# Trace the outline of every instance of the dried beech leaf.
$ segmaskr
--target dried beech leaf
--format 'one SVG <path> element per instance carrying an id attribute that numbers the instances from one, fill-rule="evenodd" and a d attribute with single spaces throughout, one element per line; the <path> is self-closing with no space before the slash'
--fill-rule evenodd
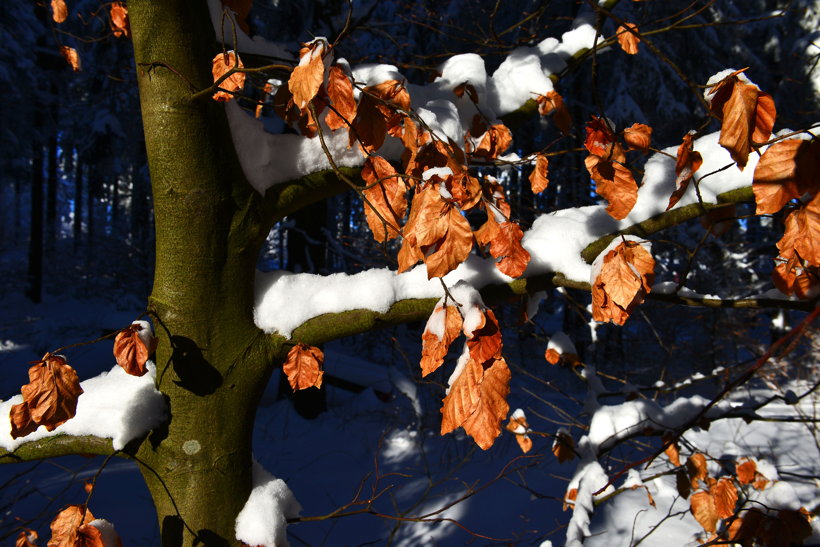
<path id="1" fill-rule="evenodd" d="M 564 498 L 563 509 L 565 512 L 569 508 L 574 506 L 574 503 L 577 498 L 577 488 L 573 488 L 568 490 Z"/>
<path id="2" fill-rule="evenodd" d="M 676 159 L 676 190 L 672 195 L 667 206 L 667 210 L 673 207 L 681 198 L 686 191 L 691 180 L 695 172 L 699 169 L 703 162 L 701 154 L 693 149 L 693 142 L 694 136 L 692 132 L 684 136 L 682 144 L 678 147 Z"/>
<path id="3" fill-rule="evenodd" d="M 654 260 L 648 251 L 639 243 L 632 241 L 624 241 L 606 254 L 600 271 L 593 284 L 592 290 L 593 306 L 593 319 L 597 321 L 610 321 L 622 325 L 636 306 L 640 304 L 650 291 L 654 277 Z"/>
<path id="4" fill-rule="evenodd" d="M 101 536 L 98 529 L 94 528 L 95 532 L 86 530 L 86 526 L 95 519 L 90 510 L 86 509 L 84 505 L 69 505 L 57 514 L 51 523 L 51 538 L 48 543 L 48 547 L 52 547 L 103 546 Z M 79 531 L 82 526 L 83 530 Z"/>
<path id="5" fill-rule="evenodd" d="M 699 482 L 705 480 L 708 474 L 706 458 L 702 453 L 695 452 L 687 459 L 686 466 L 687 472 L 693 487 L 697 489 Z"/>
<path id="6" fill-rule="evenodd" d="M 516 440 L 520 448 L 524 454 L 528 453 L 532 449 L 533 443 L 531 438 L 527 435 L 516 435 Z"/>
<path id="7" fill-rule="evenodd" d="M 286 360 L 283 366 L 283 371 L 286 375 L 291 386 L 294 391 L 305 389 L 312 387 L 320 388 L 322 384 L 323 371 L 321 369 L 324 357 L 321 349 L 302 343 L 298 343 L 289 352 Z"/>
<path id="8" fill-rule="evenodd" d="M 552 447 L 552 452 L 560 464 L 571 460 L 575 458 L 574 440 L 571 435 L 570 435 L 564 431 L 559 431 L 556 435 Z"/>
<path id="9" fill-rule="evenodd" d="M 51 0 L 52 18 L 55 23 L 63 23 L 67 19 L 68 15 L 68 8 L 64 0 Z"/>
<path id="10" fill-rule="evenodd" d="M 382 157 L 373 155 L 368 157 L 362 169 L 361 176 L 367 186 L 363 192 L 366 201 L 364 206 L 367 222 L 376 241 L 383 242 L 398 236 L 400 232 L 401 221 L 405 214 L 407 206 L 405 183 L 389 162 Z"/>
<path id="11" fill-rule="evenodd" d="M 572 124 L 572 119 L 568 109 L 565 104 L 561 95 L 553 90 L 544 95 L 540 95 L 535 99 L 538 105 L 539 113 L 543 116 L 552 114 L 553 118 L 553 122 L 564 135 L 569 134 Z"/>
<path id="12" fill-rule="evenodd" d="M 713 496 L 708 491 L 699 491 L 691 495 L 690 502 L 690 510 L 694 517 L 706 532 L 715 533 L 718 517 Z"/>
<path id="13" fill-rule="evenodd" d="M 307 105 L 317 94 L 324 80 L 325 65 L 323 60 L 326 46 L 325 42 L 318 40 L 303 48 L 299 65 L 294 68 L 288 81 L 288 87 L 292 94 L 295 106 L 302 110 L 306 109 Z"/>
<path id="14" fill-rule="evenodd" d="M 331 130 L 348 127 L 356 117 L 357 105 L 354 96 L 353 87 L 350 79 L 341 66 L 335 65 L 330 68 L 327 86 L 327 93 L 333 107 L 328 112 L 325 119 L 328 126 Z"/>
<path id="15" fill-rule="evenodd" d="M 750 484 L 755 480 L 756 472 L 756 461 L 746 458 L 736 465 L 735 473 L 740 484 Z"/>
<path id="16" fill-rule="evenodd" d="M 135 322 L 127 328 L 120 331 L 115 338 L 113 352 L 118 364 L 130 375 L 142 376 L 147 372 L 146 363 L 151 355 L 156 349 L 157 341 L 148 328 Z"/>
<path id="17" fill-rule="evenodd" d="M 624 139 L 630 150 L 639 150 L 645 152 L 647 151 L 651 143 L 652 128 L 646 124 L 636 123 L 624 130 Z"/>
<path id="18" fill-rule="evenodd" d="M 531 257 L 529 253 L 521 244 L 524 235 L 522 230 L 519 225 L 513 222 L 507 221 L 500 224 L 497 234 L 490 242 L 490 253 L 496 260 L 496 266 L 503 273 L 513 278 L 516 278 L 522 275 L 526 269 Z"/>
<path id="19" fill-rule="evenodd" d="M 473 245 L 472 231 L 468 222 L 455 205 L 447 204 L 443 211 L 442 218 L 446 222 L 447 230 L 445 236 L 431 244 L 420 246 L 427 269 L 428 278 L 442 277 L 460 265 L 469 255 Z"/>
<path id="20" fill-rule="evenodd" d="M 111 30 L 115 37 L 119 37 L 123 36 L 127 38 L 130 37 L 130 26 L 128 18 L 128 11 L 123 2 L 112 2 L 109 13 Z"/>
<path id="21" fill-rule="evenodd" d="M 449 391 L 443 401 L 443 405 L 441 409 L 442 414 L 441 435 L 445 435 L 461 426 L 478 407 L 481 395 L 480 387 L 484 375 L 483 366 L 470 357 L 465 364 L 463 369 L 450 387 Z"/>
<path id="22" fill-rule="evenodd" d="M 478 387 L 479 393 L 479 400 L 475 409 L 462 424 L 466 433 L 472 437 L 478 446 L 484 450 L 489 449 L 500 434 L 501 430 L 500 424 L 506 416 L 509 410 L 509 406 L 506 400 L 509 391 L 510 371 L 504 359 L 500 358 L 492 362 L 490 366 L 484 370 L 482 379 Z"/>
<path id="23" fill-rule="evenodd" d="M 232 69 L 237 68 L 244 68 L 241 59 L 236 55 L 234 51 L 229 51 L 224 54 L 219 52 L 212 60 L 212 75 L 215 82 L 221 78 Z M 244 88 L 245 78 L 245 73 L 238 72 L 233 74 L 219 84 L 220 90 L 215 93 L 212 98 L 219 102 L 227 102 L 234 98 L 233 93 L 239 92 Z"/>
<path id="24" fill-rule="evenodd" d="M 615 140 L 614 130 L 607 119 L 593 116 L 590 122 L 586 123 L 586 137 L 584 145 L 591 154 L 604 158 L 610 156 L 610 149 Z"/>
<path id="25" fill-rule="evenodd" d="M 515 411 L 510 417 L 508 422 L 505 427 L 509 431 L 514 434 L 517 442 L 523 454 L 529 452 L 532 448 L 533 443 L 531 439 L 527 434 L 530 430 L 525 416 L 522 411 Z"/>
<path id="26" fill-rule="evenodd" d="M 488 159 L 496 159 L 508 149 L 512 143 L 512 135 L 509 129 L 503 124 L 493 124 L 484 133 L 478 145 L 471 151 L 467 151 L 473 156 Z"/>
<path id="27" fill-rule="evenodd" d="M 21 387 L 24 404 L 28 407 L 27 413 L 17 405 L 10 413 L 12 438 L 21 437 L 33 431 L 31 423 L 45 426 L 49 432 L 75 416 L 78 397 L 83 393 L 76 372 L 66 362 L 64 357 L 47 353 L 40 362 L 29 368 L 29 383 Z"/>
<path id="28" fill-rule="evenodd" d="M 81 69 L 81 62 L 77 51 L 73 48 L 65 45 L 60 45 L 60 53 L 64 59 L 68 62 L 74 72 L 79 72 Z"/>
<path id="29" fill-rule="evenodd" d="M 777 212 L 792 199 L 799 198 L 806 192 L 816 194 L 820 188 L 820 140 L 809 141 L 796 139 L 788 139 L 772 144 L 763 154 L 755 170 L 753 182 L 753 189 L 757 206 L 756 214 L 772 214 Z"/>
<path id="30" fill-rule="evenodd" d="M 492 360 L 496 360 L 501 358 L 502 344 L 501 332 L 496 318 L 492 310 L 486 308 L 483 312 L 483 323 L 475 330 L 470 335 L 467 341 L 467 346 L 469 350 L 471 358 L 482 364 Z"/>
<path id="31" fill-rule="evenodd" d="M 671 442 L 664 451 L 673 466 L 678 467 L 681 465 L 679 454 L 679 450 L 676 442 Z M 663 439 L 664 443 L 668 442 L 669 438 L 665 435 Z"/>
<path id="32" fill-rule="evenodd" d="M 626 217 L 632 209 L 637 201 L 638 188 L 631 171 L 619 162 L 606 160 L 596 155 L 592 154 L 585 159 L 585 164 L 591 177 L 596 183 L 596 192 L 610 203 L 606 210 L 613 218 L 620 220 Z"/>
<path id="33" fill-rule="evenodd" d="M 623 51 L 628 54 L 633 55 L 638 54 L 638 45 L 640 42 L 640 38 L 628 30 L 629 29 L 637 33 L 638 32 L 638 28 L 634 23 L 625 23 L 617 29 L 616 34 L 619 44 Z"/>
<path id="34" fill-rule="evenodd" d="M 733 481 L 722 477 L 711 491 L 714 498 L 715 508 L 718 517 L 722 519 L 726 519 L 735 514 L 735 506 L 738 499 L 738 493 Z"/>
<path id="35" fill-rule="evenodd" d="M 37 541 L 39 537 L 38 533 L 34 530 L 26 528 L 20 531 L 16 539 L 15 547 L 37 547 Z"/>
<path id="36" fill-rule="evenodd" d="M 739 169 L 743 169 L 748 161 L 748 157 L 751 151 L 751 138 L 753 133 L 759 89 L 755 86 L 736 81 L 731 95 L 724 105 L 722 116 L 722 123 L 719 144 L 729 151 L 732 158 L 737 164 Z"/>
<path id="37" fill-rule="evenodd" d="M 548 348 L 545 353 L 545 358 L 547 362 L 553 365 L 558 364 L 562 356 L 557 352 L 557 350 L 553 348 Z"/>
<path id="38" fill-rule="evenodd" d="M 436 307 L 433 312 L 422 335 L 422 356 L 420 364 L 422 371 L 422 376 L 426 376 L 440 367 L 449 349 L 450 344 L 461 334 L 463 319 L 456 306 L 447 306 L 443 307 Z M 439 328 L 438 322 L 443 322 L 443 334 L 441 338 L 435 333 L 430 331 L 430 327 L 435 322 Z"/>
<path id="39" fill-rule="evenodd" d="M 549 183 L 548 174 L 548 168 L 549 162 L 547 157 L 541 153 L 536 154 L 536 165 L 529 177 L 532 192 L 536 194 L 540 193 L 546 189 Z"/>

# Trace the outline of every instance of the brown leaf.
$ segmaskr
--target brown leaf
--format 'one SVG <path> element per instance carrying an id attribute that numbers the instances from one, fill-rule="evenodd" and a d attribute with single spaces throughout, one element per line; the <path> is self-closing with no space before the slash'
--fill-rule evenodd
<path id="1" fill-rule="evenodd" d="M 635 24 L 626 22 L 617 29 L 616 34 L 619 44 L 624 52 L 631 55 L 634 55 L 638 53 L 638 45 L 640 42 L 640 38 L 628 30 L 629 29 L 637 33 L 639 28 Z"/>
<path id="2" fill-rule="evenodd" d="M 549 162 L 547 157 L 541 153 L 536 154 L 536 165 L 529 177 L 532 192 L 536 194 L 540 193 L 546 189 L 549 183 L 548 174 L 548 166 Z"/>
<path id="3" fill-rule="evenodd" d="M 706 532 L 715 533 L 718 516 L 712 494 L 706 491 L 699 491 L 691 495 L 690 502 L 690 509 L 694 517 L 700 524 Z"/>
<path id="4" fill-rule="evenodd" d="M 520 448 L 524 454 L 528 453 L 532 449 L 533 443 L 531 438 L 527 435 L 516 435 L 516 440 Z"/>
<path id="5" fill-rule="evenodd" d="M 335 130 L 341 128 L 347 128 L 352 123 L 356 116 L 357 108 L 353 92 L 353 87 L 350 79 L 343 69 L 339 65 L 335 65 L 330 68 L 327 86 L 327 92 L 333 108 L 328 111 L 325 120 L 331 130 Z"/>
<path id="6" fill-rule="evenodd" d="M 509 431 L 514 434 L 522 453 L 528 453 L 532 448 L 533 444 L 531 438 L 526 434 L 529 430 L 529 426 L 527 422 L 526 417 L 523 412 L 515 411 L 510 417 L 508 422 L 505 427 Z"/>
<path id="7" fill-rule="evenodd" d="M 376 152 L 383 144 L 387 134 L 387 126 L 385 118 L 378 106 L 377 99 L 367 93 L 362 93 L 357 109 L 357 114 L 353 122 L 353 130 L 349 135 L 349 141 L 351 145 L 358 140 L 359 144 L 364 151 Z"/>
<path id="8" fill-rule="evenodd" d="M 735 472 L 740 484 L 749 484 L 754 481 L 756 474 L 756 465 L 755 461 L 747 458 L 744 458 L 741 462 L 736 465 Z"/>
<path id="9" fill-rule="evenodd" d="M 620 220 L 626 217 L 632 209 L 637 201 L 638 188 L 631 171 L 618 161 L 605 160 L 599 156 L 592 154 L 585 158 L 585 164 L 591 177 L 596 183 L 596 192 L 610 203 L 606 210 L 613 218 Z"/>
<path id="10" fill-rule="evenodd" d="M 58 547 L 97 546 L 102 547 L 102 542 L 99 531 L 94 528 L 95 532 L 86 529 L 89 522 L 95 520 L 91 512 L 83 505 L 69 505 L 57 514 L 51 523 L 51 538 L 48 543 L 48 547 Z M 94 537 L 98 542 L 94 544 Z M 79 531 L 82 526 L 83 531 Z"/>
<path id="11" fill-rule="evenodd" d="M 633 241 L 623 241 L 604 256 L 602 267 L 593 284 L 593 319 L 597 321 L 611 321 L 617 324 L 623 324 L 636 306 L 640 304 L 651 289 L 653 279 L 655 261 L 641 244 Z"/>
<path id="12" fill-rule="evenodd" d="M 686 191 L 691 180 L 694 174 L 701 166 L 703 162 L 701 154 L 693 149 L 693 145 L 694 133 L 689 133 L 684 136 L 682 144 L 678 147 L 676 159 L 676 190 L 672 195 L 667 206 L 667 210 L 671 209 L 681 198 Z"/>
<path id="13" fill-rule="evenodd" d="M 753 186 L 758 215 L 777 213 L 788 201 L 801 197 L 806 191 L 816 195 L 820 189 L 820 140 L 809 141 L 796 139 L 789 139 L 775 143 L 768 147 L 760 159 L 754 173 Z"/>
<path id="14" fill-rule="evenodd" d="M 431 245 L 420 245 L 420 249 L 423 254 L 423 259 L 427 267 L 428 278 L 443 277 L 463 262 L 469 255 L 473 245 L 472 231 L 467 220 L 454 205 L 447 204 L 443 211 L 442 218 L 446 220 L 447 230 L 445 236 Z"/>
<path id="15" fill-rule="evenodd" d="M 127 38 L 130 36 L 130 26 L 128 18 L 128 11 L 123 2 L 112 2 L 111 5 L 109 14 L 110 18 L 110 26 L 115 37 L 119 37 L 123 36 Z"/>
<path id="16" fill-rule="evenodd" d="M 612 128 L 609 122 L 604 118 L 593 116 L 590 122 L 586 123 L 586 137 L 584 145 L 590 153 L 598 156 L 602 158 L 610 156 L 611 147 L 615 140 L 615 136 Z"/>
<path id="17" fill-rule="evenodd" d="M 476 177 L 472 176 L 465 170 L 460 170 L 445 179 L 445 186 L 459 206 L 464 211 L 471 209 L 480 202 L 482 195 L 482 191 L 480 183 Z"/>
<path id="18" fill-rule="evenodd" d="M 434 309 L 422 335 L 422 355 L 420 364 L 423 377 L 438 369 L 442 365 L 450 345 L 461 334 L 463 319 L 456 306 L 447 306 L 443 308 L 439 306 Z M 433 332 L 428 331 L 432 323 L 443 321 L 443 334 L 441 338 Z M 440 314 L 444 314 L 443 319 Z"/>
<path id="19" fill-rule="evenodd" d="M 16 539 L 15 547 L 37 547 L 36 543 L 39 537 L 38 533 L 34 530 L 26 528 L 20 531 Z"/>
<path id="20" fill-rule="evenodd" d="M 496 159 L 508 149 L 512 143 L 512 135 L 509 129 L 503 123 L 491 125 L 484 133 L 478 145 L 472 151 L 467 150 L 472 156 L 487 159 Z"/>
<path id="21" fill-rule="evenodd" d="M 708 474 L 706 458 L 703 454 L 696 452 L 691 455 L 687 460 L 686 465 L 687 472 L 690 478 L 693 488 L 694 489 L 698 487 L 699 483 L 698 481 L 705 480 Z"/>
<path id="22" fill-rule="evenodd" d="M 679 454 L 679 450 L 676 442 L 670 442 L 664 451 L 673 466 L 678 467 L 681 465 Z M 664 435 L 663 440 L 664 444 L 670 440 L 668 435 Z"/>
<path id="23" fill-rule="evenodd" d="M 322 384 L 323 371 L 321 369 L 324 357 L 321 349 L 302 343 L 298 343 L 289 352 L 286 360 L 283 366 L 283 372 L 287 375 L 289 383 L 294 391 L 305 389 L 312 387 L 320 388 Z"/>
<path id="24" fill-rule="evenodd" d="M 67 19 L 68 15 L 68 8 L 64 0 L 51 0 L 52 18 L 55 23 L 63 23 Z"/>
<path id="25" fill-rule="evenodd" d="M 564 431 L 559 431 L 556 435 L 552 447 L 552 452 L 560 464 L 571 460 L 575 458 L 574 441 L 571 435 L 570 435 Z"/>
<path id="26" fill-rule="evenodd" d="M 549 363 L 553 365 L 558 364 L 561 358 L 561 355 L 554 348 L 550 348 L 545 351 L 545 360 Z"/>
<path id="27" fill-rule="evenodd" d="M 479 393 L 479 399 L 476 408 L 461 425 L 467 434 L 471 436 L 479 447 L 485 450 L 489 449 L 501 432 L 500 424 L 507 415 L 509 408 L 506 398 L 509 392 L 510 371 L 504 359 L 499 358 L 483 371 L 483 376 L 478 387 Z"/>
<path id="28" fill-rule="evenodd" d="M 464 82 L 453 89 L 455 95 L 460 99 L 466 93 L 471 101 L 475 104 L 479 104 L 479 98 L 476 90 L 474 86 L 468 82 Z"/>
<path id="29" fill-rule="evenodd" d="M 733 481 L 727 478 L 721 478 L 711 491 L 714 498 L 715 508 L 718 517 L 722 519 L 726 519 L 735 514 L 735 506 L 738 499 L 738 493 Z"/>
<path id="30" fill-rule="evenodd" d="M 481 395 L 480 385 L 483 380 L 483 366 L 470 357 L 466 362 L 461 372 L 451 385 L 447 394 L 443 401 L 443 405 L 441 409 L 442 414 L 441 435 L 445 435 L 461 426 L 478 407 Z"/>
<path id="31" fill-rule="evenodd" d="M 540 95 L 536 99 L 539 109 L 539 113 L 543 116 L 553 114 L 553 122 L 564 135 L 569 134 L 572 124 L 572 119 L 568 109 L 565 104 L 561 95 L 553 90 L 544 95 Z"/>
<path id="32" fill-rule="evenodd" d="M 490 242 L 490 253 L 496 260 L 496 266 L 503 273 L 514 278 L 521 276 L 525 271 L 530 259 L 530 254 L 521 244 L 524 234 L 519 225 L 513 222 L 505 221 L 500 224 L 495 236 Z M 492 216 L 488 215 L 488 223 Z"/>
<path id="33" fill-rule="evenodd" d="M 636 123 L 624 130 L 624 139 L 630 150 L 639 150 L 645 152 L 647 151 L 651 143 L 652 128 L 646 124 Z"/>
<path id="34" fill-rule="evenodd" d="M 573 488 L 569 490 L 565 494 L 563 506 L 563 511 L 565 511 L 569 508 L 574 506 L 574 503 L 577 498 L 577 488 Z"/>
<path id="35" fill-rule="evenodd" d="M 467 341 L 467 346 L 469 350 L 471 358 L 482 364 L 492 360 L 496 360 L 501 358 L 502 343 L 501 332 L 496 317 L 491 309 L 484 309 L 483 314 L 482 323 L 473 331 Z"/>
<path id="36" fill-rule="evenodd" d="M 232 69 L 237 68 L 244 68 L 242 61 L 234 51 L 229 51 L 224 54 L 219 52 L 212 60 L 212 75 L 215 82 Z M 234 98 L 233 93 L 239 92 L 244 88 L 245 78 L 245 73 L 238 72 L 233 74 L 219 84 L 220 90 L 215 93 L 212 98 L 219 102 L 227 102 Z"/>
<path id="37" fill-rule="evenodd" d="M 141 376 L 147 373 L 146 363 L 152 353 L 156 350 L 157 340 L 150 332 L 150 330 L 137 323 L 119 332 L 114 340 L 113 352 L 118 364 L 130 375 Z"/>
<path id="38" fill-rule="evenodd" d="M 325 54 L 326 43 L 321 40 L 316 40 L 310 45 L 306 44 L 302 51 L 299 65 L 294 68 L 288 81 L 288 86 L 293 96 L 294 105 L 301 110 L 305 110 L 308 104 L 317 94 L 324 81 L 325 64 L 323 59 Z"/>
<path id="39" fill-rule="evenodd" d="M 398 174 L 389 162 L 382 157 L 373 155 L 368 157 L 362 169 L 361 176 L 367 186 L 363 192 L 366 201 L 364 206 L 367 222 L 376 241 L 384 242 L 399 235 L 401 222 L 404 217 L 407 206 L 406 193 L 407 189 L 403 179 Z"/>
<path id="40" fill-rule="evenodd" d="M 62 45 L 60 47 L 60 53 L 65 60 L 70 64 L 74 72 L 79 72 L 81 69 L 81 62 L 79 56 L 77 52 L 74 48 L 68 46 Z"/>
<path id="41" fill-rule="evenodd" d="M 813 200 L 790 213 L 786 220 L 786 228 L 783 238 L 778 244 L 781 254 L 789 247 L 793 248 L 806 263 L 811 266 L 820 266 L 820 193 Z M 792 243 L 787 248 L 783 241 L 791 239 Z"/>
<path id="42" fill-rule="evenodd" d="M 41 424 L 50 432 L 74 416 L 76 412 L 77 400 L 83 391 L 79 384 L 79 379 L 74 369 L 67 364 L 64 357 L 47 353 L 40 362 L 29 368 L 29 383 L 21 387 L 21 391 L 27 410 L 15 404 L 10 413 L 12 438 L 24 436 L 33 431 Z"/>

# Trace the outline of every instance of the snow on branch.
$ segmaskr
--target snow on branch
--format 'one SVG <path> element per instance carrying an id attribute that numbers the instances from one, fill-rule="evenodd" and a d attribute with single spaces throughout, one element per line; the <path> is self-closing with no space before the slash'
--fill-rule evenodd
<path id="1" fill-rule="evenodd" d="M 120 366 L 116 365 L 110 370 L 80 383 L 83 391 L 78 400 L 76 415 L 50 432 L 43 425 L 28 435 L 12 440 L 10 422 L 8 418 L 11 407 L 22 402 L 22 396 L 18 395 L 0 403 L 0 448 L 12 453 L 22 446 L 47 439 L 51 442 L 39 442 L 44 451 L 56 451 L 60 454 L 83 452 L 98 453 L 110 453 L 109 446 L 114 450 L 122 450 L 128 443 L 145 435 L 164 421 L 169 413 L 163 396 L 155 387 L 156 367 L 150 360 L 147 365 L 149 371 L 143 376 L 133 376 L 126 373 Z M 60 452 L 74 446 L 70 439 L 63 441 L 66 436 L 92 438 L 86 442 L 79 440 L 74 444 L 82 447 L 78 451 Z M 30 460 L 39 457 L 34 450 L 25 449 L 31 453 Z M 49 452 L 48 456 L 57 454 Z"/>

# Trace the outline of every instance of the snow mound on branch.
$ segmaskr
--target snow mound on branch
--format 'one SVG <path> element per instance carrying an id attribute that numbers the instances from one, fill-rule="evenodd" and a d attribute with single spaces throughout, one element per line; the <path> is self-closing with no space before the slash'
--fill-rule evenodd
<path id="1" fill-rule="evenodd" d="M 163 395 L 155 387 L 156 367 L 153 362 L 147 361 L 148 372 L 140 377 L 129 375 L 120 366 L 115 366 L 110 370 L 80 383 L 84 392 L 79 397 L 75 417 L 50 432 L 42 426 L 32 433 L 24 437 L 12 439 L 10 422 L 8 418 L 11 407 L 22 402 L 22 394 L 0 403 L 0 447 L 12 452 L 24 443 L 58 435 L 89 436 L 111 439 L 114 450 L 123 449 L 127 443 L 144 435 L 162 423 L 169 415 Z"/>
<path id="2" fill-rule="evenodd" d="M 286 535 L 287 518 L 296 518 L 302 509 L 292 492 L 283 480 L 276 478 L 266 470 L 258 463 L 254 461 L 252 472 L 253 489 L 244 507 L 237 516 L 235 525 L 236 539 L 248 545 L 259 545 L 267 547 L 284 547 L 289 545 Z"/>

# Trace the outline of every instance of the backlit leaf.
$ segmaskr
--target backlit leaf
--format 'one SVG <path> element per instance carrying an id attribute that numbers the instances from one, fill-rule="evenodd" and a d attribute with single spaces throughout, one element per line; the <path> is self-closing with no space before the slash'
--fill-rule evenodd
<path id="1" fill-rule="evenodd" d="M 737 489 L 732 480 L 725 478 L 721 478 L 711 491 L 714 498 L 715 508 L 718 517 L 722 519 L 726 519 L 735 514 L 735 506 L 738 499 Z"/>
<path id="2" fill-rule="evenodd" d="M 473 150 L 467 150 L 473 156 L 488 159 L 495 159 L 506 151 L 512 143 L 512 135 L 509 129 L 502 123 L 492 125 L 485 131 L 478 144 Z"/>
<path id="3" fill-rule="evenodd" d="M 367 222 L 376 241 L 383 242 L 399 235 L 401 222 L 407 209 L 406 186 L 403 180 L 388 161 L 379 156 L 369 156 L 362 169 L 362 178 L 367 186 L 363 192 L 366 201 L 364 206 Z"/>
<path id="4" fill-rule="evenodd" d="M 740 484 L 749 484 L 754 481 L 756 474 L 756 461 L 746 458 L 736 465 L 735 472 Z"/>
<path id="5" fill-rule="evenodd" d="M 328 112 L 325 119 L 328 126 L 331 130 L 348 127 L 356 117 L 357 107 L 354 97 L 352 84 L 350 79 L 343 69 L 339 65 L 335 65 L 330 68 L 327 86 L 327 93 L 333 107 Z"/>
<path id="6" fill-rule="evenodd" d="M 320 39 L 305 45 L 300 56 L 299 65 L 294 68 L 288 81 L 288 86 L 293 96 L 294 104 L 300 109 L 306 109 L 307 105 L 317 94 L 324 80 L 325 66 L 324 59 L 327 43 Z"/>
<path id="7" fill-rule="evenodd" d="M 130 36 L 130 27 L 128 19 L 128 12 L 127 8 L 123 2 L 112 2 L 109 13 L 111 29 L 115 37 L 119 37 L 123 36 L 127 38 Z"/>
<path id="8" fill-rule="evenodd" d="M 590 175 L 596 184 L 596 192 L 610 203 L 606 210 L 613 218 L 620 220 L 626 217 L 632 209 L 637 201 L 638 187 L 630 170 L 619 162 L 606 160 L 595 154 L 591 154 L 585 158 L 585 164 Z"/>
<path id="9" fill-rule="evenodd" d="M 561 95 L 553 90 L 544 95 L 539 95 L 536 99 L 539 109 L 539 113 L 543 116 L 552 114 L 553 118 L 553 122 L 564 135 L 569 134 L 572 124 L 572 119 L 568 109 L 565 104 Z"/>
<path id="10" fill-rule="evenodd" d="M 694 134 L 690 132 L 684 136 L 682 144 L 678 148 L 676 158 L 676 189 L 671 196 L 667 207 L 667 211 L 671 208 L 679 201 L 686 191 L 691 180 L 695 172 L 699 169 L 703 162 L 701 154 L 693 149 L 693 144 Z"/>
<path id="11" fill-rule="evenodd" d="M 547 157 L 544 154 L 540 153 L 536 155 L 536 165 L 529 177 L 532 192 L 536 194 L 540 193 L 546 189 L 549 183 L 548 174 L 548 168 L 549 162 Z"/>
<path id="12" fill-rule="evenodd" d="M 286 375 L 291 386 L 294 391 L 305 389 L 312 387 L 320 388 L 322 384 L 323 371 L 321 369 L 324 357 L 321 349 L 302 343 L 297 343 L 289 352 L 286 360 L 283 366 L 283 371 Z"/>
<path id="13" fill-rule="evenodd" d="M 99 530 L 87 524 L 96 519 L 84 505 L 69 505 L 57 514 L 51 523 L 51 538 L 48 543 L 48 547 L 103 547 L 102 539 Z"/>
<path id="14" fill-rule="evenodd" d="M 49 432 L 76 415 L 77 398 L 83 393 L 76 371 L 66 363 L 64 357 L 47 353 L 42 360 L 29 368 L 29 383 L 21 387 L 24 409 L 17 405 L 11 411 L 11 437 L 16 438 L 26 435 L 42 424 Z"/>
<path id="15" fill-rule="evenodd" d="M 797 139 L 788 139 L 772 144 L 763 154 L 755 169 L 753 184 L 753 189 L 757 206 L 756 214 L 772 214 L 777 212 L 790 200 L 801 197 L 806 191 L 815 194 L 820 190 L 820 140 L 809 141 Z"/>
<path id="16" fill-rule="evenodd" d="M 640 38 L 628 30 L 629 29 L 635 32 L 638 32 L 638 28 L 634 23 L 625 23 L 617 29 L 616 34 L 619 44 L 623 51 L 628 54 L 633 55 L 638 54 L 638 45 L 640 42 Z"/>
<path id="17" fill-rule="evenodd" d="M 426 376 L 441 366 L 451 344 L 461 333 L 463 319 L 456 306 L 448 306 L 444 307 L 438 306 L 434 310 L 428 320 L 425 330 L 422 335 L 423 344 L 421 362 L 422 376 Z M 442 330 L 441 338 L 436 332 L 430 330 Z"/>
<path id="18" fill-rule="evenodd" d="M 649 147 L 651 142 L 652 128 L 646 124 L 636 123 L 623 131 L 624 139 L 630 150 L 638 150 L 646 152 Z"/>
<path id="19" fill-rule="evenodd" d="M 63 23 L 67 19 L 68 15 L 68 8 L 64 0 L 51 0 L 52 18 L 55 23 Z"/>
<path id="20" fill-rule="evenodd" d="M 60 45 L 60 53 L 64 59 L 68 62 L 74 72 L 79 72 L 81 69 L 81 62 L 77 51 L 73 48 L 65 45 Z"/>
<path id="21" fill-rule="evenodd" d="M 114 343 L 113 352 L 118 364 L 130 375 L 142 376 L 147 372 L 146 363 L 150 355 L 156 350 L 157 340 L 153 335 L 147 322 L 136 322 L 118 333 Z"/>
<path id="22" fill-rule="evenodd" d="M 599 272 L 593 283 L 592 291 L 593 303 L 593 319 L 597 321 L 611 321 L 617 324 L 623 324 L 636 306 L 640 304 L 651 289 L 654 273 L 655 262 L 651 255 L 641 244 L 634 241 L 623 241 L 605 255 Z"/>
<path id="23" fill-rule="evenodd" d="M 694 517 L 706 532 L 715 533 L 718 517 L 713 496 L 708 491 L 700 491 L 693 494 L 690 499 L 690 510 Z"/>
<path id="24" fill-rule="evenodd" d="M 224 54 L 219 52 L 212 60 L 212 75 L 215 82 L 221 78 L 232 69 L 236 68 L 240 69 L 244 67 L 241 60 L 233 51 L 229 51 Z M 219 102 L 226 102 L 234 98 L 233 93 L 239 92 L 244 88 L 245 76 L 244 72 L 238 72 L 233 74 L 219 84 L 220 90 L 213 94 L 213 99 Z"/>
<path id="25" fill-rule="evenodd" d="M 558 461 L 562 463 L 573 460 L 575 456 L 574 441 L 571 435 L 563 430 L 559 430 L 554 439 L 552 447 L 552 452 Z"/>

